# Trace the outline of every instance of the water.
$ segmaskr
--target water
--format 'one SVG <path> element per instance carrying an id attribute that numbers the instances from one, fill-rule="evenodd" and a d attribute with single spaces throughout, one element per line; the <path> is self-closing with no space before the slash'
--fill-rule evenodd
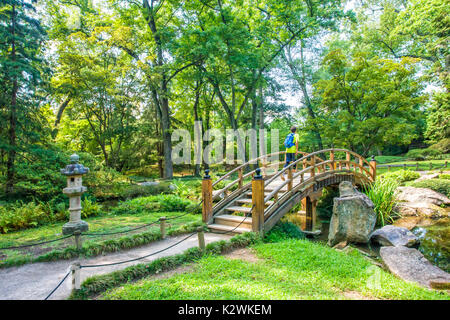
<path id="1" fill-rule="evenodd" d="M 443 270 L 450 272 L 450 218 L 436 220 L 432 225 L 421 227 L 416 227 L 411 230 L 420 240 L 420 244 L 418 249 L 429 261 Z"/>

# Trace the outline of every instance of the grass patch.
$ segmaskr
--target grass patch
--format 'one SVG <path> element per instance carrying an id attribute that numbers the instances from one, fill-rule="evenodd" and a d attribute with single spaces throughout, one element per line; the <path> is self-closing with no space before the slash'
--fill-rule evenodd
<path id="1" fill-rule="evenodd" d="M 61 241 L 19 250 L 0 250 L 0 268 L 40 261 L 50 261 L 62 259 L 69 259 L 78 256 L 79 252 L 75 249 L 73 237 Z M 131 233 L 93 237 L 83 236 L 83 249 L 80 255 L 89 256 L 130 248 L 151 242 L 159 239 L 159 225 L 157 224 Z M 170 217 L 182 214 L 182 212 L 142 212 L 138 214 L 106 215 L 84 219 L 89 223 L 89 233 L 106 233 L 123 231 L 158 220 L 162 216 Z M 62 236 L 61 232 L 64 222 L 46 225 L 41 227 L 14 232 L 0 236 L 0 247 L 18 246 L 57 238 Z M 167 234 L 172 235 L 189 232 L 201 224 L 201 215 L 193 214 L 189 214 L 176 219 L 167 221 Z"/>
<path id="2" fill-rule="evenodd" d="M 161 272 L 170 270 L 187 263 L 199 260 L 203 256 L 215 255 L 224 253 L 236 248 L 241 248 L 260 241 L 259 236 L 255 233 L 247 233 L 235 236 L 228 241 L 219 241 L 206 245 L 206 251 L 202 252 L 198 247 L 188 249 L 184 253 L 172 256 L 165 257 L 157 259 L 149 263 L 131 266 L 108 274 L 91 277 L 85 280 L 81 286 L 81 290 L 72 293 L 69 299 L 85 299 L 101 293 L 109 289 Z"/>
<path id="3" fill-rule="evenodd" d="M 274 243 L 259 243 L 253 246 L 260 260 L 256 262 L 248 262 L 236 259 L 230 260 L 224 257 L 208 255 L 200 259 L 194 267 L 193 271 L 162 279 L 142 279 L 135 283 L 128 283 L 118 288 L 109 289 L 101 295 L 101 299 L 140 300 L 193 299 L 198 300 L 221 299 L 247 299 L 251 300 L 266 299 L 348 299 L 347 292 L 356 292 L 362 297 L 388 299 L 439 299 L 450 300 L 448 293 L 429 290 L 414 284 L 405 282 L 371 264 L 355 249 L 347 253 L 339 252 L 319 243 L 314 243 L 307 240 L 289 239 Z M 380 282 L 380 286 L 373 286 L 372 281 L 374 274 Z"/>
<path id="4" fill-rule="evenodd" d="M 428 188 L 445 195 L 450 198 L 450 180 L 446 179 L 427 179 L 429 180 L 424 180 L 416 182 L 409 184 L 409 186 L 420 188 Z"/>

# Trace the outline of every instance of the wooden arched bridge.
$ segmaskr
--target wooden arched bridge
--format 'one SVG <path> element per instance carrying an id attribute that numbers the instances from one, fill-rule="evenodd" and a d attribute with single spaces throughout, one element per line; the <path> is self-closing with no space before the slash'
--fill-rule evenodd
<path id="1" fill-rule="evenodd" d="M 311 153 L 299 152 L 302 156 L 284 168 L 277 170 L 284 160 L 268 164 L 267 160 L 274 157 L 278 158 L 286 152 L 281 152 L 265 155 L 238 166 L 215 181 L 209 176 L 209 170 L 205 170 L 206 174 L 202 182 L 203 212 L 202 210 L 203 220 L 211 230 L 225 232 L 242 233 L 248 231 L 267 232 L 287 213 L 296 205 L 301 202 L 306 212 L 306 230 L 310 231 L 314 229 L 316 217 L 316 203 L 321 194 L 324 187 L 338 184 L 343 181 L 349 181 L 355 184 L 362 185 L 375 181 L 376 173 L 376 163 L 374 159 L 369 162 L 363 157 L 349 150 L 343 149 L 326 149 Z M 244 170 L 252 165 L 256 167 L 259 163 L 261 166 L 244 174 Z M 237 174 L 237 178 L 220 188 L 227 181 Z M 345 159 L 337 159 L 336 154 L 345 155 Z M 293 169 L 295 164 L 298 170 Z"/>

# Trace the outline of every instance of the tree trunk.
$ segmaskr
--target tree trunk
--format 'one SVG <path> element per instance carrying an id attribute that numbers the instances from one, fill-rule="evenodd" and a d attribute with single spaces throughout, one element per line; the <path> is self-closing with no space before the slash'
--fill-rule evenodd
<path id="1" fill-rule="evenodd" d="M 6 193 L 11 195 L 14 191 L 15 167 L 16 145 L 16 117 L 17 99 L 18 85 L 17 76 L 14 72 L 13 79 L 13 86 L 11 98 L 11 104 L 9 118 L 9 147 L 7 165 Z M 16 60 L 15 35 L 15 6 L 13 3 L 12 8 L 12 16 L 11 20 L 12 24 L 11 31 L 12 36 L 12 40 L 11 59 L 14 65 Z"/>

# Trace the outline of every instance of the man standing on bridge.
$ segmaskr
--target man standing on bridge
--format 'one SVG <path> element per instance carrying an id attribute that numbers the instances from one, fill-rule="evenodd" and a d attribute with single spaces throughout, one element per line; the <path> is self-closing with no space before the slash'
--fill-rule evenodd
<path id="1" fill-rule="evenodd" d="M 291 133 L 288 134 L 285 140 L 284 144 L 286 148 L 285 159 L 285 163 L 284 168 L 288 166 L 291 162 L 295 161 L 298 153 L 298 148 L 299 136 L 296 132 L 297 128 L 293 125 L 290 129 Z M 284 175 L 283 173 L 280 178 L 284 181 L 285 180 Z M 295 172 L 296 168 L 296 164 L 294 164 L 293 168 L 293 172 Z"/>

